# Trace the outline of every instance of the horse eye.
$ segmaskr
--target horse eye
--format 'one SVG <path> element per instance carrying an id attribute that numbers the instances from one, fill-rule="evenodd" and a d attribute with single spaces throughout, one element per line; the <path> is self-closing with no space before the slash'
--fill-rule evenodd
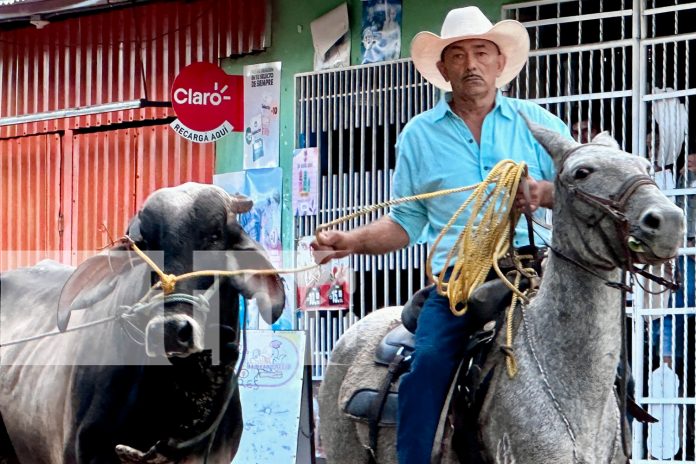
<path id="1" fill-rule="evenodd" d="M 577 180 L 581 180 L 587 178 L 593 171 L 592 169 L 586 168 L 580 168 L 575 171 L 574 175 L 574 179 Z"/>

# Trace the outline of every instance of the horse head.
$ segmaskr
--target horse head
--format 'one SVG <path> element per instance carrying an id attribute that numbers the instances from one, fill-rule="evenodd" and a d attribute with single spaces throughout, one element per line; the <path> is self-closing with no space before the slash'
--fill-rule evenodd
<path id="1" fill-rule="evenodd" d="M 553 246 L 555 250 L 584 264 L 602 269 L 622 268 L 631 270 L 633 263 L 655 264 L 674 258 L 683 236 L 684 213 L 660 191 L 650 176 L 651 165 L 649 161 L 621 150 L 615 139 L 605 132 L 599 134 L 586 144 L 580 144 L 527 120 L 531 132 L 553 158 L 557 173 L 555 182 Z"/>

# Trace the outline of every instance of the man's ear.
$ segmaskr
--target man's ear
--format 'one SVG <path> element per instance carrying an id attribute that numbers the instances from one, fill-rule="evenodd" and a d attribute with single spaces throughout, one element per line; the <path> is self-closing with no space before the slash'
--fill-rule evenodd
<path id="1" fill-rule="evenodd" d="M 443 62 L 442 61 L 438 61 L 436 64 L 437 67 L 441 74 L 448 83 L 449 81 L 449 79 L 446 68 L 445 67 Z"/>
<path id="2" fill-rule="evenodd" d="M 498 77 L 501 75 L 503 70 L 504 70 L 506 62 L 506 57 L 503 53 L 499 53 L 497 63 L 498 63 L 497 76 Z"/>

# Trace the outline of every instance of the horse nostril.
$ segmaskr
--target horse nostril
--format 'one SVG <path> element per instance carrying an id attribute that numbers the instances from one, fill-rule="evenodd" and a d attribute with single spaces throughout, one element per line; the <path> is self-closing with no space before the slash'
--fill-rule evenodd
<path id="1" fill-rule="evenodd" d="M 652 212 L 647 212 L 643 217 L 641 223 L 648 228 L 653 229 L 659 229 L 662 221 L 662 219 L 660 215 L 656 213 Z"/>

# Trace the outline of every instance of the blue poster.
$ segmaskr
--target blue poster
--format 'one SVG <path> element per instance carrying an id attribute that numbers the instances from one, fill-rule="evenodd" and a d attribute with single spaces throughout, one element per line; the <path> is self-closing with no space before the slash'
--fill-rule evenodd
<path id="1" fill-rule="evenodd" d="M 401 0 L 365 0 L 363 4 L 361 49 L 362 55 L 362 64 L 391 60 L 399 58 L 401 46 Z"/>
<path id="2" fill-rule="evenodd" d="M 213 175 L 213 183 L 221 187 L 231 194 L 243 194 L 252 199 L 254 203 L 251 211 L 238 215 L 238 220 L 248 235 L 261 244 L 266 251 L 273 266 L 278 269 L 283 267 L 283 262 L 281 237 L 282 168 L 265 168 Z M 286 305 L 282 317 L 271 326 L 277 330 L 288 330 L 292 328 L 292 319 L 294 304 L 294 281 L 287 281 L 293 277 L 283 276 L 286 286 Z M 258 311 L 253 300 L 247 302 L 247 315 L 250 328 L 266 328 L 265 323 L 258 318 Z"/>

